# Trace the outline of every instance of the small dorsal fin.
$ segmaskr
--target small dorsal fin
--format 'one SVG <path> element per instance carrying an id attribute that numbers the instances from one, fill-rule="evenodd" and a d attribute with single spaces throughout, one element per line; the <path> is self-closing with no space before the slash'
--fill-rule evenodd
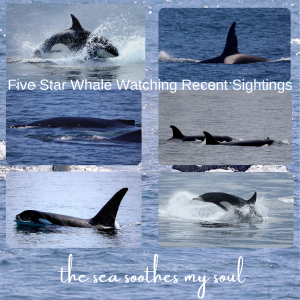
<path id="1" fill-rule="evenodd" d="M 249 205 L 255 205 L 257 196 L 257 195 L 256 191 L 253 196 L 247 201 Z"/>
<path id="2" fill-rule="evenodd" d="M 221 56 L 222 56 L 226 57 L 231 55 L 238 54 L 238 42 L 237 37 L 235 33 L 235 30 L 236 22 L 233 22 L 233 23 L 229 30 L 225 46 L 224 50 Z"/>
<path id="3" fill-rule="evenodd" d="M 119 206 L 123 198 L 127 192 L 129 188 L 123 188 L 116 193 L 102 208 L 95 217 L 94 217 L 89 221 L 92 221 L 93 225 L 102 225 L 108 227 L 114 227 L 115 221 Z"/>
<path id="4" fill-rule="evenodd" d="M 73 15 L 71 13 L 72 23 L 72 27 L 70 29 L 78 30 L 82 30 L 83 29 L 80 23 L 77 18 Z"/>
<path id="5" fill-rule="evenodd" d="M 184 136 L 178 128 L 172 125 L 170 126 L 173 132 L 173 137 L 171 138 L 175 138 L 180 139 L 184 137 Z"/>
<path id="6" fill-rule="evenodd" d="M 219 143 L 212 135 L 205 131 L 203 131 L 203 132 L 205 136 L 205 141 L 206 145 L 218 145 Z"/>

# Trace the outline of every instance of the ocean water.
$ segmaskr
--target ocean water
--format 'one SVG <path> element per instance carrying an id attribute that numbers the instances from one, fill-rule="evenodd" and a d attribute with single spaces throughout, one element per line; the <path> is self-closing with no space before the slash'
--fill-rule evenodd
<path id="1" fill-rule="evenodd" d="M 120 80 L 143 80 L 145 76 L 145 17 L 143 5 L 71 5 L 66 4 L 50 5 L 45 5 L 11 5 L 7 7 L 7 78 L 18 79 L 25 81 L 40 80 L 46 78 L 55 81 L 63 81 L 73 79 L 86 79 L 96 81 L 103 79 L 107 81 Z M 108 38 L 119 51 L 119 56 L 115 58 L 85 60 L 85 49 L 75 54 L 68 50 L 41 58 L 34 58 L 33 53 L 44 40 L 61 31 L 71 27 L 72 23 L 70 14 L 74 15 L 79 21 L 83 28 L 101 36 Z"/>
<path id="2" fill-rule="evenodd" d="M 299 88 L 299 3 L 294 1 L 232 1 L 226 2 L 214 1 L 191 1 L 183 3 L 179 1 L 159 1 L 144 1 L 146 17 L 146 80 L 158 80 L 158 15 L 160 8 L 204 7 L 215 8 L 228 8 L 267 7 L 289 8 L 291 12 L 291 73 L 293 105 L 293 139 L 292 143 L 293 161 L 287 168 L 293 175 L 294 183 L 294 242 L 291 248 L 237 248 L 233 247 L 219 248 L 162 248 L 158 242 L 158 178 L 161 172 L 172 172 L 171 166 L 160 166 L 158 159 L 158 91 L 142 91 L 143 150 L 142 163 L 139 167 L 142 177 L 142 243 L 139 248 L 125 249 L 94 249 L 90 248 L 80 249 L 69 248 L 51 249 L 14 249 L 6 246 L 5 225 L 5 181 L 0 181 L 0 232 L 1 266 L 0 271 L 2 276 L 0 294 L 7 299 L 63 299 L 70 297 L 81 299 L 98 299 L 99 295 L 108 299 L 132 299 L 133 296 L 140 299 L 198 299 L 197 294 L 202 282 L 184 282 L 184 276 L 191 274 L 210 277 L 205 290 L 205 299 L 299 299 L 299 293 Z M 151 282 L 147 283 L 125 283 L 124 275 L 145 275 L 146 269 L 153 270 L 154 254 L 158 254 L 158 275 L 176 275 L 180 277 L 178 283 Z M 62 284 L 60 280 L 61 267 L 67 270 L 69 253 L 73 254 L 72 273 L 78 277 L 81 273 L 90 279 L 83 283 L 76 282 Z M 0 12 L 2 31 L 0 35 L 0 79 L 4 85 L 5 71 L 5 6 Z M 214 276 L 237 274 L 237 265 L 239 256 L 243 256 L 242 283 L 234 282 L 214 283 Z M 83 170 L 87 171 L 124 170 L 134 168 L 125 166 L 68 166 L 69 171 Z M 35 166 L 22 167 L 18 166 L 10 167 L 3 161 L 0 171 L 2 179 L 10 171 L 34 171 L 42 168 Z M 118 283 L 92 283 L 94 276 L 118 274 L 121 279 Z M 268 171 L 277 170 L 275 166 L 266 166 L 260 165 L 254 167 L 258 172 L 263 170 Z M 5 97 L 1 97 L 1 103 L 4 108 Z M 130 3 L 125 0 L 118 3 Z M 5 95 L 3 87 L 0 92 Z"/>
<path id="3" fill-rule="evenodd" d="M 286 7 L 276 8 L 272 4 L 272 8 L 265 9 L 259 8 L 215 9 L 206 8 L 196 9 L 192 8 L 186 9 L 162 9 L 159 14 L 159 78 L 163 81 L 180 81 L 187 79 L 194 81 L 214 81 L 233 80 L 239 78 L 246 79 L 288 81 L 290 77 L 290 60 L 291 56 L 290 45 L 290 12 Z M 216 57 L 222 54 L 224 49 L 228 32 L 233 22 L 236 22 L 236 35 L 238 39 L 238 49 L 240 53 L 263 57 L 273 61 L 244 65 L 206 64 L 198 64 L 199 61 Z"/>
<path id="4" fill-rule="evenodd" d="M 51 172 L 18 172 L 9 174 L 7 178 L 6 215 L 6 243 L 13 248 L 95 248 L 118 247 L 139 247 L 141 243 L 141 177 L 139 173 L 127 172 L 99 172 L 95 173 L 87 172 L 72 173 L 62 172 L 57 173 Z M 105 204 L 116 192 L 125 187 L 129 188 L 122 201 L 116 219 L 120 227 L 120 230 L 100 231 L 89 228 L 64 227 L 55 225 L 39 227 L 23 226 L 16 226 L 15 216 L 26 210 L 35 210 L 72 216 L 85 219 L 89 219 L 95 216 Z"/>
<path id="5" fill-rule="evenodd" d="M 111 164 L 122 165 L 138 165 L 141 161 L 141 143 L 114 141 L 109 139 L 141 128 L 141 93 L 137 91 L 114 90 L 110 91 L 75 91 L 71 90 L 57 91 L 11 91 L 7 92 L 7 119 L 6 123 L 7 129 L 7 162 L 12 165 L 55 165 L 70 165 L 74 164 L 87 165 L 107 165 Z M 12 128 L 13 125 L 24 124 L 39 120 L 62 116 L 89 117 L 108 119 L 116 119 L 135 120 L 137 126 L 116 126 L 104 128 L 40 128 L 34 127 Z"/>
<path id="6" fill-rule="evenodd" d="M 280 93 L 276 91 L 254 91 L 250 94 L 243 91 L 179 91 L 175 93 L 164 91 L 159 94 L 159 159 L 161 164 L 191 165 L 195 164 L 206 165 L 242 165 L 255 164 L 274 165 L 278 164 L 287 165 L 292 161 L 292 94 L 288 92 Z M 202 135 L 204 130 L 213 135 L 230 136 L 235 141 L 263 139 L 269 138 L 276 141 L 270 146 L 256 147 L 224 146 L 206 145 L 200 141 L 191 142 L 173 141 L 168 141 L 173 135 L 170 125 L 176 126 L 185 136 Z"/>
<path id="7" fill-rule="evenodd" d="M 293 243 L 294 202 L 293 197 L 293 179 L 292 174 L 284 172 L 260 173 L 172 173 L 161 173 L 159 180 L 159 244 L 163 247 L 236 247 L 248 248 L 253 247 L 257 248 L 268 247 L 291 247 Z M 237 196 L 248 201 L 256 191 L 257 199 L 255 205 L 256 216 L 252 214 L 247 207 L 240 208 L 237 215 L 232 208 L 228 212 L 212 203 L 191 200 L 202 194 L 212 192 L 222 192 Z"/>

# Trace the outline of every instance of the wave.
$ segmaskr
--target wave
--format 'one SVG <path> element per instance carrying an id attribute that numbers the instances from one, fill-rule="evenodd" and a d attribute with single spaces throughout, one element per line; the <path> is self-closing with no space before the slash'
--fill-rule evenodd
<path id="1" fill-rule="evenodd" d="M 175 58 L 171 55 L 170 55 L 164 51 L 160 51 L 158 57 L 160 61 L 174 62 L 187 63 L 197 63 L 201 61 L 199 60 L 184 58 Z"/>
<path id="2" fill-rule="evenodd" d="M 0 160 L 4 160 L 6 157 L 6 143 L 4 139 L 1 143 L 0 141 Z"/>
<path id="3" fill-rule="evenodd" d="M 162 217 L 172 217 L 192 220 L 199 221 L 209 222 L 214 221 L 230 223 L 238 222 L 261 221 L 263 217 L 268 217 L 268 209 L 262 205 L 263 199 L 259 202 L 260 198 L 256 203 L 255 208 L 258 215 L 254 215 L 250 212 L 249 208 L 245 206 L 238 209 L 239 213 L 237 216 L 232 208 L 228 211 L 224 211 L 213 203 L 208 203 L 192 200 L 194 198 L 199 196 L 188 192 L 182 191 L 178 192 L 171 196 L 167 203 L 159 207 L 159 215 Z"/>
<path id="4" fill-rule="evenodd" d="M 7 59 L 7 64 L 15 64 L 20 63 L 41 65 L 45 66 L 66 67 L 89 68 L 98 68 L 113 67 L 126 66 L 136 64 L 145 64 L 145 37 L 132 37 L 126 41 L 118 40 L 113 43 L 119 51 L 119 57 L 100 59 L 93 59 L 85 60 L 87 50 L 86 47 L 79 51 L 75 52 L 70 51 L 67 47 L 61 47 L 59 51 L 48 54 L 43 54 L 43 58 L 37 58 L 33 57 L 33 53 L 39 46 L 26 43 L 22 45 L 22 52 L 26 53 L 28 57 L 20 58 L 11 58 Z"/>

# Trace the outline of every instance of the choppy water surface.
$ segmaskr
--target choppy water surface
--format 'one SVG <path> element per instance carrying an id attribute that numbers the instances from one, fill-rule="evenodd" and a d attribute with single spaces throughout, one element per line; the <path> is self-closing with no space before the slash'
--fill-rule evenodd
<path id="1" fill-rule="evenodd" d="M 141 143 L 112 140 L 113 138 L 125 133 L 141 129 L 141 93 L 137 91 L 114 90 L 110 91 L 75 91 L 71 90 L 47 92 L 38 90 L 36 91 L 8 91 L 7 96 L 7 162 L 12 165 L 37 164 L 41 165 L 58 164 L 70 165 L 75 164 L 87 165 L 92 164 L 107 165 L 111 164 L 124 165 L 139 164 L 141 160 Z M 25 124 L 39 120 L 63 116 L 86 117 L 102 118 L 110 120 L 114 119 L 135 120 L 136 126 L 117 125 L 104 128 L 71 128 L 63 127 L 57 128 L 37 127 L 11 128 L 18 124 Z"/>
<path id="2" fill-rule="evenodd" d="M 159 180 L 159 244 L 164 247 L 286 247 L 290 247 L 293 243 L 293 182 L 292 175 L 287 173 L 183 173 L 163 173 Z M 226 211 L 212 203 L 191 200 L 202 194 L 211 192 L 222 192 L 237 196 L 246 200 L 250 199 L 256 191 L 257 199 L 255 205 L 256 214 L 251 213 L 248 207 L 238 208 L 236 214 L 233 208 Z"/>
<path id="3" fill-rule="evenodd" d="M 145 75 L 145 50 L 144 11 L 141 5 L 116 5 L 112 6 L 102 5 L 91 5 L 87 6 L 77 5 L 43 5 L 39 4 L 30 6 L 24 5 L 13 5 L 7 7 L 7 78 L 19 79 L 23 81 L 41 80 L 45 78 L 57 81 L 64 81 L 72 79 L 86 79 L 96 81 L 102 80 L 111 81 L 118 79 L 131 80 L 143 80 Z M 118 50 L 119 56 L 114 58 L 85 60 L 86 49 L 75 53 L 66 50 L 43 58 L 34 58 L 34 52 L 44 40 L 61 31 L 71 27 L 72 23 L 70 13 L 77 17 L 83 28 L 90 31 L 94 34 L 108 38 Z"/>
<path id="4" fill-rule="evenodd" d="M 171 10 L 165 9 L 161 10 L 159 16 L 159 78 L 164 81 L 180 81 L 187 79 L 194 81 L 215 81 L 234 80 L 238 78 L 249 80 L 253 79 L 286 81 L 290 80 L 290 60 L 291 56 L 290 49 L 290 14 L 288 9 L 277 9 L 272 5 L 273 9 L 214 9 L 175 9 Z M 236 33 L 238 40 L 238 49 L 240 53 L 263 57 L 272 61 L 242 65 L 211 64 L 197 64 L 202 60 L 213 58 L 221 55 L 224 49 L 229 28 L 236 21 Z"/>
<path id="5" fill-rule="evenodd" d="M 24 298 L 41 300 L 46 297 L 63 299 L 67 297 L 99 299 L 99 293 L 107 299 L 132 299 L 133 296 L 140 299 L 163 299 L 167 298 L 178 299 L 196 299 L 200 283 L 184 283 L 184 276 L 189 274 L 204 275 L 210 278 L 206 286 L 205 299 L 295 299 L 299 298 L 299 95 L 299 42 L 299 3 L 292 1 L 268 1 L 263 3 L 259 1 L 233 1 L 229 2 L 207 1 L 172 2 L 146 1 L 144 5 L 146 14 L 146 78 L 157 80 L 158 68 L 158 10 L 163 7 L 223 7 L 243 8 L 248 7 L 282 7 L 291 9 L 292 30 L 291 35 L 291 68 L 293 87 L 292 95 L 293 99 L 293 163 L 286 167 L 294 176 L 294 243 L 292 247 L 283 249 L 273 248 L 162 248 L 158 243 L 158 177 L 161 172 L 171 172 L 171 166 L 161 166 L 158 162 L 158 92 L 143 92 L 143 163 L 139 169 L 143 175 L 142 222 L 142 243 L 139 248 L 125 249 L 93 249 L 89 248 L 81 249 L 68 248 L 54 249 L 12 249 L 5 244 L 5 182 L 1 181 L 0 191 L 1 195 L 0 210 L 0 259 L 2 275 L 1 297 L 8 299 Z M 124 275 L 145 275 L 146 268 L 153 270 L 154 253 L 158 253 L 158 272 L 162 275 L 176 275 L 180 277 L 179 283 L 125 283 Z M 66 270 L 69 253 L 73 253 L 73 273 L 83 274 L 90 278 L 86 283 L 61 284 L 59 272 L 62 266 Z M 213 275 L 236 274 L 238 259 L 241 255 L 244 259 L 242 277 L 245 283 L 213 283 Z M 110 168 L 115 171 L 126 170 L 126 166 L 109 167 L 101 166 L 73 166 L 64 169 L 76 171 L 81 170 L 104 171 Z M 93 283 L 93 275 L 106 275 L 117 274 L 122 279 L 117 283 Z M 37 167 L 16 167 L 6 168 L 2 166 L 0 175 L 5 176 L 8 170 L 37 170 Z M 5 54 L 5 29 L 0 35 L 1 59 Z M 260 166 L 253 168 L 258 171 L 264 170 L 269 171 L 278 169 L 273 166 Z M 5 78 L 5 63 L 2 58 L 0 72 L 1 78 Z M 0 10 L 1 20 L 5 21 L 5 10 Z M 129 169 L 138 168 L 132 165 Z M 4 96 L 1 103 L 3 107 Z M 67 24 L 62 28 L 68 28 Z"/>

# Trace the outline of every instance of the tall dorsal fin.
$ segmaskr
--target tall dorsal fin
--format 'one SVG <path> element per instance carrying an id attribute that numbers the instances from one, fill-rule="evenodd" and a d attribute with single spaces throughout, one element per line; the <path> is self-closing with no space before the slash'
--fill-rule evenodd
<path id="1" fill-rule="evenodd" d="M 70 29 L 78 30 L 82 30 L 83 29 L 77 18 L 75 16 L 71 14 L 72 22 L 72 27 Z"/>
<path id="2" fill-rule="evenodd" d="M 253 196 L 247 201 L 249 205 L 255 205 L 257 196 L 257 195 L 256 191 Z"/>
<path id="3" fill-rule="evenodd" d="M 92 225 L 102 225 L 108 227 L 114 227 L 115 221 L 119 206 L 123 198 L 127 192 L 129 188 L 123 188 L 116 193 L 102 208 L 95 217 L 94 216 L 91 220 L 94 224 Z"/>
<path id="4" fill-rule="evenodd" d="M 173 132 L 173 137 L 171 138 L 175 138 L 180 139 L 184 137 L 184 136 L 178 128 L 172 125 L 170 126 Z"/>
<path id="5" fill-rule="evenodd" d="M 225 47 L 223 52 L 221 56 L 225 56 L 226 57 L 230 55 L 238 54 L 238 42 L 237 37 L 235 33 L 235 30 L 236 22 L 233 22 L 233 23 L 229 30 L 227 38 Z"/>
<path id="6" fill-rule="evenodd" d="M 203 132 L 205 136 L 205 141 L 206 145 L 218 145 L 219 143 L 212 135 L 205 131 L 203 131 Z"/>

